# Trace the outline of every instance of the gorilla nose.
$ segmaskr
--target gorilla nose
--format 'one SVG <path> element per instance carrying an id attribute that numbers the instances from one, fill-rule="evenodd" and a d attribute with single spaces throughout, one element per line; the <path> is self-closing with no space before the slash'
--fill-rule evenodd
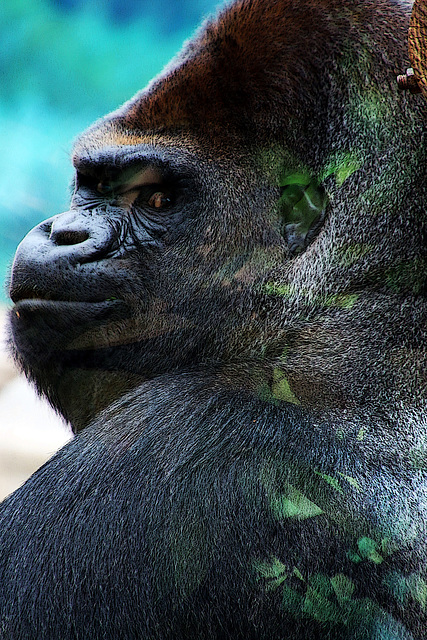
<path id="1" fill-rule="evenodd" d="M 65 284 L 75 281 L 72 275 L 75 269 L 81 269 L 85 265 L 89 272 L 106 272 L 97 264 L 113 253 L 115 237 L 113 226 L 100 216 L 93 216 L 88 212 L 71 211 L 58 215 L 43 222 L 30 231 L 17 248 L 11 272 L 10 283 L 10 296 L 14 302 L 22 298 L 33 297 L 63 299 L 87 297 L 87 291 L 71 291 L 73 285 Z M 100 291 L 99 296 L 103 296 L 104 292 Z M 92 288 L 89 284 L 88 289 Z"/>
<path id="2" fill-rule="evenodd" d="M 113 228 L 107 223 L 102 224 L 98 216 L 94 218 L 89 214 L 85 215 L 79 212 L 71 211 L 59 215 L 41 224 L 40 229 L 50 250 L 51 258 L 67 258 L 76 264 L 98 260 L 104 256 L 111 248 L 114 238 Z"/>
<path id="3" fill-rule="evenodd" d="M 99 216 L 94 217 L 80 212 L 70 211 L 53 217 L 43 222 L 30 231 L 18 247 L 14 262 L 37 262 L 40 266 L 44 264 L 56 265 L 60 267 L 67 263 L 70 266 L 97 261 L 103 258 L 111 249 L 115 237 L 113 227 L 106 222 L 102 223 Z"/>

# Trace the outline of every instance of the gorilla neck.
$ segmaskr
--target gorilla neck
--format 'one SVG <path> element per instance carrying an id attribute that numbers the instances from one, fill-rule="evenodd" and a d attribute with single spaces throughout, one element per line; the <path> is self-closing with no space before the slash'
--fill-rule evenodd
<path id="1" fill-rule="evenodd" d="M 53 407 L 61 413 L 72 426 L 74 433 L 79 432 L 95 419 L 97 415 L 112 403 L 126 393 L 139 386 L 143 381 L 142 376 L 124 372 L 113 372 L 84 369 L 68 369 L 63 371 L 54 390 L 49 386 L 46 390 L 38 381 L 37 386 L 48 398 Z"/>

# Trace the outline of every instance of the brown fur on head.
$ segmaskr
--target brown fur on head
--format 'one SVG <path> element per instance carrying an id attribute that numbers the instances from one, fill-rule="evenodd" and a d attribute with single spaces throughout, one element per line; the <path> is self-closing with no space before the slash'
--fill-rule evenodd
<path id="1" fill-rule="evenodd" d="M 211 144 L 223 151 L 237 139 L 237 144 L 286 144 L 295 150 L 308 147 L 301 134 L 314 135 L 328 146 L 331 133 L 338 132 L 335 121 L 337 103 L 344 109 L 351 93 L 363 91 L 377 91 L 387 102 L 391 89 L 395 100 L 394 79 L 406 60 L 405 42 L 408 23 L 396 4 L 354 1 L 302 0 L 240 0 L 221 12 L 216 19 L 207 21 L 196 36 L 150 85 L 91 132 L 100 142 L 120 144 L 125 139 L 136 142 L 139 135 L 150 133 L 206 134 Z M 345 121 L 340 121 L 339 126 L 345 129 Z"/>

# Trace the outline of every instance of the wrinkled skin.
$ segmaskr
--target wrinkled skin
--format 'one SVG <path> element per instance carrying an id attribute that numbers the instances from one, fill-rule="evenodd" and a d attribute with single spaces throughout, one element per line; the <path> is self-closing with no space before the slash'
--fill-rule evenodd
<path id="1" fill-rule="evenodd" d="M 426 196 L 425 119 L 423 97 L 399 94 L 394 78 L 406 65 L 407 8 L 381 1 L 241 0 L 207 23 L 157 79 L 120 109 L 96 123 L 76 143 L 72 157 L 76 172 L 70 210 L 46 221 L 30 232 L 18 248 L 11 274 L 10 342 L 17 362 L 78 435 L 3 503 L 0 513 L 0 637 L 15 639 L 118 639 L 413 640 L 425 638 L 427 625 L 426 515 Z"/>

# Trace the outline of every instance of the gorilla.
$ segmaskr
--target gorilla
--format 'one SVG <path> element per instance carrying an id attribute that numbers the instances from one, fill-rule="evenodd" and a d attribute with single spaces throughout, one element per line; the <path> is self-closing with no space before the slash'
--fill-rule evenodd
<path id="1" fill-rule="evenodd" d="M 9 640 L 422 640 L 427 635 L 427 305 L 425 104 L 422 97 L 399 93 L 395 77 L 408 65 L 406 47 L 410 7 L 396 0 L 235 0 L 209 19 L 156 79 L 122 107 L 98 121 L 76 141 L 71 158 L 75 169 L 70 209 L 39 224 L 19 245 L 10 275 L 10 342 L 16 361 L 36 387 L 70 423 L 77 436 L 3 503 L 0 510 L 0 637 Z"/>

